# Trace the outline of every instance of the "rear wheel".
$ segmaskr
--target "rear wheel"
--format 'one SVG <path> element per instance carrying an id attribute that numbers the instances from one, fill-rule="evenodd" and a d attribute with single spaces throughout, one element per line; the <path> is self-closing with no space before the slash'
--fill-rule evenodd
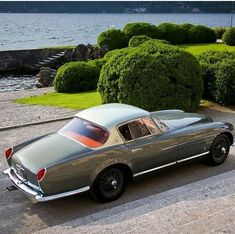
<path id="1" fill-rule="evenodd" d="M 126 186 L 126 182 L 124 176 L 125 178 L 123 171 L 119 168 L 113 167 L 111 167 L 106 169 L 102 172 L 100 174 L 96 179 L 91 189 L 92 194 L 95 199 L 101 202 L 110 202 L 119 198 L 124 191 Z"/>
<path id="2" fill-rule="evenodd" d="M 208 158 L 207 162 L 211 165 L 215 166 L 218 165 L 222 164 L 226 159 L 229 153 L 230 147 L 229 140 L 227 136 L 223 134 L 218 136 L 217 136 L 212 144 Z"/>

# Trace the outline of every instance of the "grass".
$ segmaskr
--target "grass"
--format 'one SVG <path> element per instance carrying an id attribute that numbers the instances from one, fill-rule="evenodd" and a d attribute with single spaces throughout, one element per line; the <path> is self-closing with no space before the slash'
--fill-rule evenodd
<path id="1" fill-rule="evenodd" d="M 184 49 L 189 52 L 196 56 L 197 56 L 206 51 L 212 50 L 221 51 L 227 50 L 228 51 L 235 52 L 235 46 L 229 46 L 222 43 L 208 43 L 206 44 L 187 44 L 179 45 L 180 48 Z"/>
<path id="2" fill-rule="evenodd" d="M 84 109 L 99 105 L 101 104 L 101 99 L 99 93 L 96 91 L 91 91 L 87 92 L 73 94 L 57 93 L 50 93 L 38 96 L 33 96 L 28 98 L 24 98 L 15 100 L 16 103 L 23 104 L 35 105 L 52 106 L 67 108 L 74 109 Z"/>
<path id="3" fill-rule="evenodd" d="M 53 46 L 42 48 L 43 49 L 56 49 L 60 50 L 73 49 L 77 47 L 75 46 L 67 45 L 69 46 Z"/>

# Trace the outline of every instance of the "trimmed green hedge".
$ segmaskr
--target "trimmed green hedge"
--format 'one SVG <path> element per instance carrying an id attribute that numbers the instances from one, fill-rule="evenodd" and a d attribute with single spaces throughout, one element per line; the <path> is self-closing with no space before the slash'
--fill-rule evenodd
<path id="1" fill-rule="evenodd" d="M 151 38 L 158 39 L 162 39 L 162 36 L 160 31 L 157 26 L 153 25 L 149 23 L 141 22 L 138 22 L 134 23 L 130 23 L 126 24 L 124 28 L 123 27 L 123 32 L 126 34 L 129 39 L 133 37 L 133 36 L 140 35 L 145 35 L 150 37 Z"/>
<path id="2" fill-rule="evenodd" d="M 189 41 L 188 36 L 189 38 L 189 32 L 190 28 L 194 25 L 193 24 L 186 23 L 178 25 L 184 30 L 184 43 L 188 43 Z"/>
<path id="3" fill-rule="evenodd" d="M 226 51 L 209 51 L 200 55 L 198 59 L 201 64 L 202 70 L 202 75 L 204 82 L 204 92 L 203 97 L 209 99 L 210 99 L 223 104 L 235 103 L 235 99 L 234 99 L 232 94 L 235 90 L 231 80 L 235 78 L 232 67 L 234 65 L 235 57 L 235 53 L 230 52 Z"/>
<path id="4" fill-rule="evenodd" d="M 163 23 L 158 26 L 158 27 L 162 35 L 163 39 L 168 41 L 173 44 L 180 44 L 184 43 L 185 39 L 185 30 L 183 28 L 176 24 L 170 23 Z"/>
<path id="5" fill-rule="evenodd" d="M 77 61 L 79 62 L 73 62 L 67 63 L 60 67 L 57 72 L 56 76 L 53 83 L 54 83 L 54 87 L 57 92 L 68 93 L 83 92 L 81 91 L 94 90 L 97 86 L 97 81 L 99 73 L 99 71 L 96 66 L 90 64 L 85 62 Z"/>
<path id="6" fill-rule="evenodd" d="M 215 27 L 214 29 L 217 39 L 222 39 L 222 37 L 224 33 L 227 29 L 226 27 Z"/>
<path id="7" fill-rule="evenodd" d="M 218 66 L 215 73 L 216 80 L 215 81 L 215 89 L 216 87 L 215 94 L 215 100 L 220 103 L 226 105 L 231 104 L 235 104 L 235 60 L 230 60 L 228 61 L 222 61 Z"/>
<path id="8" fill-rule="evenodd" d="M 231 46 L 235 46 L 235 27 L 227 29 L 223 35 L 222 39 L 224 44 Z"/>
<path id="9" fill-rule="evenodd" d="M 136 47 L 145 42 L 146 41 L 151 40 L 151 38 L 145 35 L 136 35 L 138 36 L 133 36 L 129 41 L 128 46 L 131 47 Z"/>
<path id="10" fill-rule="evenodd" d="M 209 43 L 216 42 L 216 35 L 214 30 L 203 25 L 195 25 L 191 27 L 188 32 L 188 43 Z"/>
<path id="11" fill-rule="evenodd" d="M 105 31 L 100 33 L 97 39 L 97 44 L 98 42 L 99 47 L 101 47 L 105 45 L 107 46 L 109 50 L 111 50 L 123 48 L 128 46 L 128 38 L 127 38 L 125 33 L 120 30 L 116 29 L 109 29 Z"/>
<path id="12" fill-rule="evenodd" d="M 154 110 L 176 108 L 182 109 L 188 111 L 192 111 L 198 108 L 203 90 L 203 86 L 200 66 L 195 57 L 189 53 L 176 47 L 155 42 L 147 41 L 138 47 L 118 53 L 115 53 L 102 68 L 98 85 L 98 91 L 100 92 L 103 103 L 109 103 L 116 102 L 125 103 L 137 106 L 150 111 Z"/>
<path id="13" fill-rule="evenodd" d="M 139 36 L 134 36 L 130 39 L 129 43 L 129 47 L 137 47 L 147 41 L 152 40 L 153 40 L 159 43 L 167 44 L 171 44 L 171 43 L 165 40 L 152 39 L 149 37 L 145 35 L 141 35 Z"/>

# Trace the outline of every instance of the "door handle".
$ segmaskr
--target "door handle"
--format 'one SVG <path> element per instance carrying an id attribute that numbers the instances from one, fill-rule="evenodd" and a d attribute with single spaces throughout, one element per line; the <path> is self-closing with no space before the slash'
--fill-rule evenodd
<path id="1" fill-rule="evenodd" d="M 137 149 L 132 149 L 131 152 L 134 153 L 138 152 L 143 150 L 143 148 L 135 148 Z"/>

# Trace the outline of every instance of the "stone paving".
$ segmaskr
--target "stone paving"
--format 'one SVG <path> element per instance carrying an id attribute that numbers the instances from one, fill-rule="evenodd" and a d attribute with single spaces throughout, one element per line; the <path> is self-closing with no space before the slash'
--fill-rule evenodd
<path id="1" fill-rule="evenodd" d="M 153 195 L 148 197 L 101 212 L 95 213 L 91 215 L 36 232 L 41 234 L 50 233 L 110 233 L 193 233 L 234 233 L 235 227 L 235 170 L 229 172 L 181 187 L 176 188 L 162 193 Z"/>
<path id="2" fill-rule="evenodd" d="M 229 159 L 220 167 L 205 168 L 201 165 L 193 165 L 173 173 L 173 175 L 164 175 L 156 177 L 161 180 L 157 184 L 151 176 L 130 186 L 129 190 L 118 200 L 113 203 L 103 204 L 97 204 L 85 197 L 80 197 L 77 202 L 77 197 L 67 198 L 45 204 L 31 204 L 19 190 L 6 195 L 5 187 L 8 179 L 0 175 L 1 198 L 0 207 L 0 233 L 30 233 L 41 229 L 40 233 L 151 233 L 234 233 L 235 227 L 235 172 L 234 168 L 235 162 L 235 147 L 231 150 Z M 21 91 L 5 93 L 0 93 L 0 127 L 27 123 L 72 115 L 74 111 L 68 109 L 12 104 L 13 99 L 51 92 L 51 87 L 32 91 Z M 37 136 L 56 130 L 63 126 L 68 121 L 59 121 L 48 124 L 42 124 L 4 131 L 0 131 L 0 150 L 2 155 L 3 149 L 7 146 L 16 144 Z M 215 107 L 208 109 L 202 109 L 200 113 L 207 114 L 217 121 L 226 121 L 235 124 L 235 112 L 228 108 Z M 161 182 L 167 185 L 167 178 L 172 183 L 176 183 L 175 189 L 166 188 L 163 192 L 159 192 Z M 0 157 L 0 171 L 7 167 L 4 157 Z M 206 177 L 202 176 L 199 182 L 192 182 L 197 180 L 198 174 L 207 173 Z M 189 180 L 188 184 L 181 186 L 179 181 L 184 179 Z M 138 194 L 144 193 L 143 198 L 134 199 Z M 93 210 L 101 210 L 96 212 Z M 187 168 L 190 168 L 188 173 Z"/>
<path id="3" fill-rule="evenodd" d="M 51 88 L 40 88 L 42 89 L 28 90 L 16 91 L 10 92 L 0 93 L 0 129 L 14 125 L 20 125 L 38 122 L 67 117 L 73 116 L 74 114 L 78 112 L 70 109 L 45 106 L 33 105 L 26 105 L 14 103 L 13 100 L 15 99 L 33 96 L 48 93 L 54 90 Z"/>

